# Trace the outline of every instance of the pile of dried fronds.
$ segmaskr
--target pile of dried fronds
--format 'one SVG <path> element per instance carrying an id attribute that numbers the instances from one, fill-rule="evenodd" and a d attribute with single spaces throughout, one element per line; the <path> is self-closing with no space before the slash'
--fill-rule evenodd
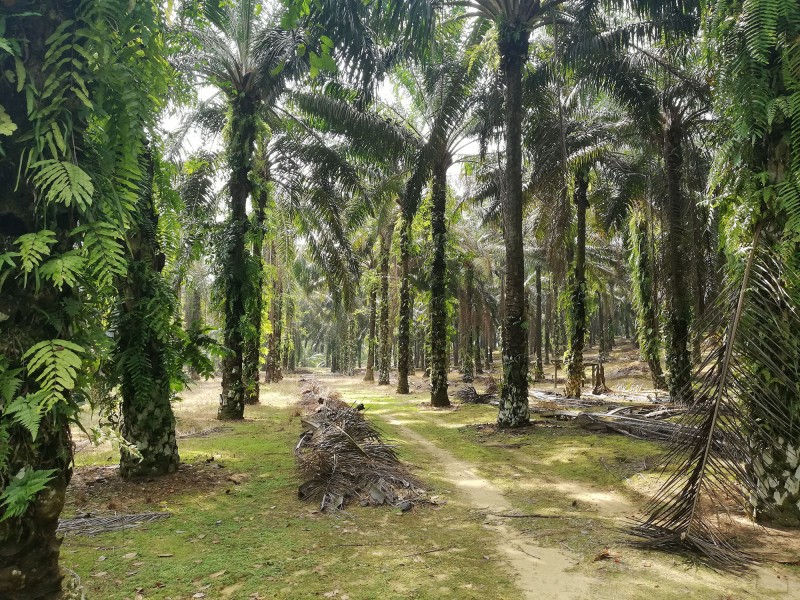
<path id="1" fill-rule="evenodd" d="M 318 500 L 322 510 L 327 508 L 340 509 L 349 501 L 355 500 L 364 505 L 396 505 L 415 501 L 423 492 L 418 483 L 399 460 L 393 446 L 386 443 L 376 428 L 356 408 L 323 405 L 322 409 L 302 419 L 304 430 L 295 449 L 295 455 L 300 476 L 304 482 L 299 488 L 299 497 L 304 500 Z"/>
<path id="2" fill-rule="evenodd" d="M 487 404 L 497 397 L 498 389 L 495 381 L 490 375 L 488 378 L 488 384 L 484 393 L 478 392 L 474 386 L 470 385 L 465 386 L 457 391 L 455 395 L 462 403 L 471 404 Z"/>
<path id="3" fill-rule="evenodd" d="M 301 391 L 301 398 L 298 404 L 298 408 L 305 414 L 316 412 L 323 406 L 334 407 L 347 407 L 346 403 L 341 401 L 339 392 L 328 388 L 324 386 L 316 379 L 300 379 Z"/>

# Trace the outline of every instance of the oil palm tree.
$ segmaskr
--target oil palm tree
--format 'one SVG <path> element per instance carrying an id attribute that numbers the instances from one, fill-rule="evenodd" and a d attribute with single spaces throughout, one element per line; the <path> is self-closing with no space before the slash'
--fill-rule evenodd
<path id="1" fill-rule="evenodd" d="M 250 226 L 247 215 L 247 201 L 252 191 L 250 176 L 259 128 L 259 116 L 264 105 L 272 104 L 284 90 L 287 74 L 285 63 L 295 57 L 295 49 L 298 42 L 293 33 L 276 28 L 260 10 L 260 3 L 250 0 L 224 4 L 211 1 L 202 3 L 204 20 L 200 23 L 190 22 L 187 32 L 197 40 L 197 46 L 183 58 L 182 64 L 203 82 L 220 90 L 226 106 L 226 157 L 229 171 L 228 188 L 229 213 L 221 240 L 220 263 L 225 266 L 222 274 L 224 326 L 223 342 L 228 351 L 222 370 L 222 398 L 218 413 L 220 419 L 243 419 L 245 401 L 244 359 L 246 336 L 246 308 L 254 293 L 248 278 L 248 256 L 246 241 Z"/>
<path id="2" fill-rule="evenodd" d="M 60 597 L 64 573 L 60 567 L 57 528 L 73 466 L 70 426 L 90 392 L 89 384 L 110 347 L 103 330 L 109 316 L 101 304 L 114 302 L 118 291 L 115 284 L 126 275 L 128 264 L 124 239 L 137 219 L 138 202 L 146 183 L 146 142 L 174 78 L 166 59 L 165 16 L 159 4 L 116 1 L 97 3 L 46 0 L 34 3 L 7 3 L 0 13 L 3 34 L 2 71 L 15 70 L 17 76 L 0 78 L 0 156 L 2 289 L 0 331 L 0 521 L 0 597 L 12 600 L 40 600 Z M 68 67 L 61 57 L 71 54 Z"/>
<path id="3" fill-rule="evenodd" d="M 625 24 L 610 24 L 601 12 L 594 12 L 567 32 L 566 56 L 581 77 L 609 93 L 637 119 L 644 141 L 658 149 L 661 155 L 665 193 L 664 212 L 666 219 L 665 252 L 667 311 L 665 330 L 667 341 L 666 354 L 670 394 L 677 401 L 689 401 L 691 370 L 689 327 L 692 316 L 692 286 L 685 276 L 684 257 L 691 254 L 688 242 L 688 215 L 695 210 L 689 203 L 684 176 L 686 148 L 693 132 L 706 125 L 710 107 L 708 79 L 699 59 L 699 52 L 693 42 L 699 27 L 699 6 L 697 2 L 656 4 L 645 2 L 634 2 L 634 16 L 644 18 Z"/>
<path id="4" fill-rule="evenodd" d="M 436 63 L 417 69 L 409 69 L 399 72 L 400 81 L 412 98 L 412 113 L 406 121 L 410 127 L 399 125 L 395 111 L 386 109 L 383 115 L 361 111 L 351 103 L 335 97 L 303 96 L 297 99 L 309 113 L 325 118 L 329 130 L 346 135 L 354 142 L 355 147 L 386 157 L 407 157 L 408 184 L 401 197 L 402 227 L 409 228 L 420 203 L 424 187 L 430 179 L 433 204 L 431 226 L 435 247 L 431 271 L 431 365 L 432 403 L 436 406 L 448 406 L 447 389 L 448 358 L 446 332 L 446 265 L 445 260 L 447 181 L 447 172 L 465 141 L 473 132 L 475 121 L 467 116 L 473 104 L 472 93 L 480 79 L 483 58 L 479 55 L 468 56 L 460 50 L 461 42 L 458 38 L 464 26 L 458 23 L 451 28 L 448 38 L 443 38 L 434 53 Z M 410 319 L 410 301 L 401 312 L 401 354 L 404 358 L 403 380 L 397 386 L 402 394 L 408 391 L 407 370 L 409 337 L 406 333 Z M 471 33 L 470 47 L 486 32 L 486 26 L 480 26 Z M 401 244 L 401 266 L 407 263 L 408 244 Z M 405 299 L 407 286 L 404 282 L 400 287 Z"/>
<path id="5" fill-rule="evenodd" d="M 489 20 L 497 26 L 497 40 L 505 100 L 505 173 L 503 209 L 503 227 L 506 249 L 505 298 L 503 337 L 503 382 L 498 421 L 500 427 L 520 427 L 529 422 L 527 374 L 528 370 L 526 296 L 525 286 L 524 243 L 522 232 L 523 212 L 523 156 L 522 149 L 523 99 L 522 76 L 529 52 L 529 39 L 532 31 L 558 19 L 562 0 L 467 0 L 457 3 L 467 7 L 470 14 Z"/>

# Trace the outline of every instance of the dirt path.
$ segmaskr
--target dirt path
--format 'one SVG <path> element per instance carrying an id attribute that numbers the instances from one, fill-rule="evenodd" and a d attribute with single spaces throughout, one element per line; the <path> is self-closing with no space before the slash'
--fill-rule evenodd
<path id="1" fill-rule="evenodd" d="M 591 597 L 590 591 L 595 580 L 573 571 L 573 567 L 578 563 L 577 557 L 561 550 L 534 545 L 511 527 L 505 524 L 502 519 L 489 515 L 483 526 L 493 534 L 498 550 L 516 572 L 518 586 L 524 593 L 524 598 L 535 600 L 546 598 L 552 600 L 583 600 Z M 477 474 L 473 466 L 434 444 L 426 438 L 405 426 L 398 419 L 391 418 L 387 421 L 401 430 L 403 439 L 423 446 L 431 456 L 436 457 L 439 463 L 447 466 L 445 478 L 462 491 L 473 508 L 499 513 L 514 511 L 513 507 L 503 495 L 491 482 Z"/>

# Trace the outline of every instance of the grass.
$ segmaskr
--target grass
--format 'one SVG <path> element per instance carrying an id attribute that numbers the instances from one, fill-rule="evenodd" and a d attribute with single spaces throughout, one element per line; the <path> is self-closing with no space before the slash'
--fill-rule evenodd
<path id="1" fill-rule="evenodd" d="M 398 599 L 516 599 L 515 576 L 483 526 L 485 510 L 478 510 L 453 487 L 447 468 L 418 445 L 402 441 L 406 427 L 475 466 L 479 474 L 499 488 L 518 512 L 556 515 L 559 519 L 508 519 L 508 523 L 541 545 L 563 548 L 579 558 L 578 570 L 597 579 L 591 598 L 665 600 L 689 597 L 704 600 L 744 598 L 790 598 L 797 587 L 797 568 L 777 567 L 771 580 L 723 576 L 673 556 L 629 548 L 620 529 L 625 517 L 641 507 L 655 476 L 650 470 L 660 447 L 619 436 L 590 434 L 572 427 L 537 427 L 515 435 L 477 426 L 495 421 L 495 408 L 468 405 L 454 411 L 433 411 L 422 406 L 423 392 L 400 398 L 390 389 L 365 384 L 355 379 L 335 379 L 330 382 L 349 401 L 366 403 L 368 413 L 399 446 L 402 458 L 413 465 L 432 493 L 445 497 L 446 505 L 416 507 L 407 514 L 393 509 L 351 506 L 339 514 L 320 514 L 313 505 L 299 501 L 292 451 L 301 427 L 291 404 L 299 393 L 294 380 L 266 388 L 262 406 L 247 408 L 247 420 L 209 437 L 189 437 L 180 441 L 181 456 L 202 483 L 176 483 L 176 478 L 122 484 L 97 483 L 84 497 L 72 491 L 65 515 L 107 511 L 113 505 L 123 512 L 170 511 L 173 517 L 142 528 L 93 536 L 68 536 L 62 547 L 62 563 L 79 574 L 91 599 L 285 598 Z M 211 383 L 176 408 L 180 429 L 197 432 L 214 425 L 215 384 Z M 111 449 L 78 453 L 78 468 L 109 464 L 117 458 Z M 622 560 L 593 561 L 607 544 Z"/>
<path id="2" fill-rule="evenodd" d="M 91 599 L 168 598 L 175 600 L 205 593 L 207 598 L 310 598 L 391 599 L 443 597 L 466 598 L 516 598 L 511 575 L 503 565 L 487 561 L 479 517 L 456 504 L 439 507 L 417 507 L 407 514 L 388 508 L 351 507 L 337 515 L 318 514 L 314 506 L 297 500 L 292 450 L 300 428 L 292 409 L 267 406 L 248 408 L 248 421 L 218 436 L 184 440 L 180 447 L 183 459 L 202 463 L 212 455 L 228 472 L 247 475 L 250 479 L 239 486 L 228 482 L 211 489 L 185 490 L 156 506 L 143 502 L 126 507 L 132 511 L 169 510 L 173 517 L 144 528 L 89 537 L 68 536 L 62 547 L 62 563 L 80 575 Z M 99 453 L 82 462 L 92 464 L 107 463 L 105 453 Z M 77 505 L 73 496 L 65 512 L 85 512 L 86 507 Z"/>

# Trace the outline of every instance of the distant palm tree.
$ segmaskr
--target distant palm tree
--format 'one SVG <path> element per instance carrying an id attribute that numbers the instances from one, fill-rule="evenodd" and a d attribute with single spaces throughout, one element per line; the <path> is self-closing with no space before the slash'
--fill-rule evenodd
<path id="1" fill-rule="evenodd" d="M 297 98 L 301 106 L 311 113 L 323 117 L 333 131 L 349 136 L 357 148 L 366 148 L 383 157 L 406 157 L 408 182 L 400 200 L 403 228 L 409 228 L 420 204 L 424 186 L 430 181 L 433 204 L 431 216 L 431 230 L 434 243 L 434 255 L 431 271 L 431 401 L 434 406 L 448 406 L 449 400 L 447 395 L 448 345 L 447 335 L 445 246 L 447 231 L 446 227 L 447 171 L 467 138 L 473 134 L 476 122 L 469 112 L 474 105 L 474 92 L 482 72 L 483 56 L 464 53 L 459 35 L 463 29 L 462 25 L 450 30 L 448 38 L 440 39 L 433 52 L 433 62 L 420 70 L 412 69 L 400 73 L 400 81 L 411 96 L 413 113 L 405 123 L 419 122 L 409 130 L 397 122 L 395 117 L 388 117 L 376 112 L 364 112 L 351 103 L 336 98 L 307 95 Z M 407 380 L 410 338 L 407 333 L 410 321 L 410 301 L 402 303 L 407 296 L 407 283 L 401 283 L 401 347 L 399 351 L 401 370 L 398 391 L 406 394 L 408 390 Z M 463 46 L 470 47 L 487 31 L 483 25 L 471 32 L 471 41 Z M 409 245 L 401 243 L 401 265 L 406 264 Z M 401 231 L 401 241 L 411 233 Z"/>

